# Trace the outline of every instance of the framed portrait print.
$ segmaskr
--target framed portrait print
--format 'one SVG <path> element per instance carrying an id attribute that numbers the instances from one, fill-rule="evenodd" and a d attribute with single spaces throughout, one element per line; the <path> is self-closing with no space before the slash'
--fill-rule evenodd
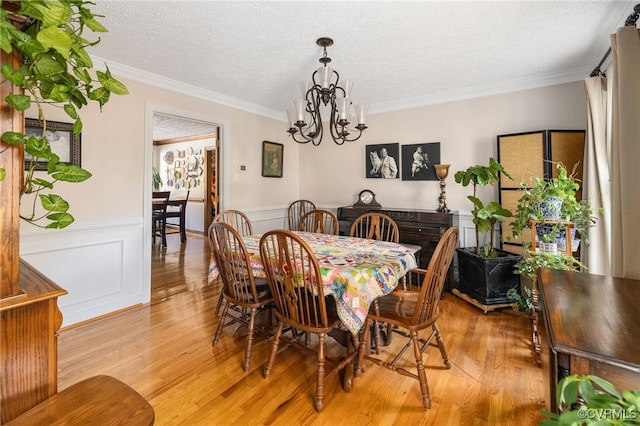
<path id="1" fill-rule="evenodd" d="M 276 143 L 267 141 L 263 141 L 262 148 L 262 177 L 273 177 L 282 178 L 283 174 L 283 151 L 284 147 L 283 144 Z"/>
<path id="2" fill-rule="evenodd" d="M 405 145 L 402 146 L 402 180 L 439 180 L 436 174 L 433 165 L 440 163 L 440 142 L 435 143 L 429 143 Z"/>
<path id="3" fill-rule="evenodd" d="M 366 145 L 365 162 L 366 178 L 378 178 L 395 179 L 399 178 L 399 169 L 398 165 L 399 157 L 399 143 L 390 143 L 388 144 Z"/>
<path id="4" fill-rule="evenodd" d="M 45 135 L 51 149 L 59 158 L 61 163 L 72 164 L 81 167 L 81 134 L 73 134 L 73 124 L 46 120 L 46 131 Z M 43 132 L 43 127 L 40 121 L 36 119 L 25 118 L 25 134 L 27 137 L 34 136 L 41 139 Z M 36 164 L 36 170 L 47 170 L 46 161 L 38 161 Z M 25 169 L 28 168 L 28 164 L 31 159 L 31 155 L 25 152 Z"/>

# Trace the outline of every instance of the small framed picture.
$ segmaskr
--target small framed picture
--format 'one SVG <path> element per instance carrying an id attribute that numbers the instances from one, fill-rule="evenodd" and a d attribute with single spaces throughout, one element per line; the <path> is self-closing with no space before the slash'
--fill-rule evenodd
<path id="1" fill-rule="evenodd" d="M 440 142 L 435 143 L 429 143 L 405 145 L 402 146 L 402 180 L 439 180 L 436 175 L 434 165 L 440 163 Z"/>
<path id="2" fill-rule="evenodd" d="M 267 141 L 263 141 L 262 148 L 262 177 L 273 177 L 282 178 L 283 174 L 283 151 L 284 147 L 283 144 L 276 143 Z"/>
<path id="3" fill-rule="evenodd" d="M 365 162 L 366 174 L 366 178 L 376 178 L 395 179 L 399 178 L 399 169 L 398 165 L 399 155 L 399 143 L 387 143 L 389 144 L 366 145 Z"/>
<path id="4" fill-rule="evenodd" d="M 73 124 L 47 120 L 45 135 L 51 149 L 59 158 L 61 163 L 72 164 L 81 167 L 81 134 L 73 134 Z M 27 137 L 34 136 L 40 138 L 43 136 L 43 127 L 41 122 L 37 119 L 25 118 L 25 134 Z M 36 170 L 47 170 L 47 165 L 46 161 L 38 161 L 36 164 Z M 25 169 L 28 169 L 28 165 L 31 159 L 31 155 L 25 152 Z"/>

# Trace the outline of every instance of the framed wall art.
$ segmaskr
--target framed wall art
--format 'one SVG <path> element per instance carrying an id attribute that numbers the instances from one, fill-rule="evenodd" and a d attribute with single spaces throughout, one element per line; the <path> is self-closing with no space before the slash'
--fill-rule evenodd
<path id="1" fill-rule="evenodd" d="M 283 144 L 276 143 L 267 141 L 263 141 L 262 148 L 262 177 L 273 177 L 282 178 L 283 174 L 283 151 L 284 147 Z"/>
<path id="2" fill-rule="evenodd" d="M 51 149 L 59 158 L 61 163 L 72 164 L 81 167 L 81 134 L 73 134 L 73 124 L 46 120 L 46 131 L 45 135 Z M 43 127 L 40 121 L 36 119 L 25 118 L 25 134 L 27 137 L 34 136 L 40 138 L 43 133 Z M 47 170 L 46 161 L 38 161 L 36 165 L 36 170 Z M 31 160 L 31 155 L 25 152 L 25 170 Z"/>
<path id="3" fill-rule="evenodd" d="M 430 143 L 402 145 L 402 180 L 439 180 L 435 172 L 434 164 L 440 164 L 440 143 Z"/>
<path id="4" fill-rule="evenodd" d="M 380 178 L 395 179 L 399 177 L 399 143 L 390 143 L 388 144 L 366 145 L 365 164 L 366 178 Z"/>

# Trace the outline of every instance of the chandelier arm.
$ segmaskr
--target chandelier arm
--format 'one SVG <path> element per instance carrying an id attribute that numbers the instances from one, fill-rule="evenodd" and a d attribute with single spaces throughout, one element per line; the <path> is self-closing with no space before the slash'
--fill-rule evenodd
<path id="1" fill-rule="evenodd" d="M 323 47 L 323 55 L 319 62 L 323 64 L 325 68 L 320 67 L 312 72 L 312 80 L 313 84 L 304 95 L 306 102 L 304 111 L 306 115 L 296 122 L 288 131 L 295 142 L 302 143 L 312 142 L 316 146 L 320 144 L 323 138 L 324 127 L 320 108 L 322 104 L 331 108 L 328 123 L 330 134 L 335 143 L 339 145 L 358 140 L 362 135 L 367 126 L 363 123 L 359 123 L 354 129 L 349 129 L 349 113 L 351 102 L 345 107 L 349 96 L 344 87 L 339 86 L 340 76 L 336 70 L 327 66 L 331 61 L 327 53 L 327 47 L 333 45 L 333 40 L 327 37 L 323 37 L 316 40 L 317 45 Z M 357 119 L 363 121 L 366 110 L 361 110 L 358 114 L 363 115 Z M 337 108 L 338 103 L 337 98 L 342 98 L 339 112 Z M 340 121 L 340 113 L 346 114 L 346 118 Z M 347 137 L 358 133 L 350 139 Z M 330 70 L 332 75 L 327 75 Z M 299 103 L 298 108 L 303 107 Z M 310 122 L 305 123 L 305 119 Z"/>

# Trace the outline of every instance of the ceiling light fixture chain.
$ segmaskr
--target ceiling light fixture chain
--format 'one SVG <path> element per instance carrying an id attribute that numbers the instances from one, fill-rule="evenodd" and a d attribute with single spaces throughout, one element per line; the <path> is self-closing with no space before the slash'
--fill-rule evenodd
<path id="1" fill-rule="evenodd" d="M 337 71 L 326 65 L 331 62 L 326 49 L 333 44 L 333 39 L 326 37 L 322 37 L 315 41 L 317 45 L 323 48 L 323 55 L 318 61 L 323 64 L 312 75 L 312 82 L 302 82 L 302 99 L 292 101 L 293 107 L 286 110 L 285 112 L 289 126 L 288 132 L 297 143 L 311 143 L 317 146 L 322 140 L 324 132 L 321 111 L 321 104 L 330 107 L 329 126 L 330 133 L 335 143 L 339 145 L 358 140 L 366 128 L 365 122 L 368 106 L 363 104 L 354 106 L 357 123 L 354 129 L 350 129 L 351 94 L 352 82 L 346 81 L 340 86 L 340 77 Z M 357 131 L 356 136 L 349 140 L 348 136 Z"/>

